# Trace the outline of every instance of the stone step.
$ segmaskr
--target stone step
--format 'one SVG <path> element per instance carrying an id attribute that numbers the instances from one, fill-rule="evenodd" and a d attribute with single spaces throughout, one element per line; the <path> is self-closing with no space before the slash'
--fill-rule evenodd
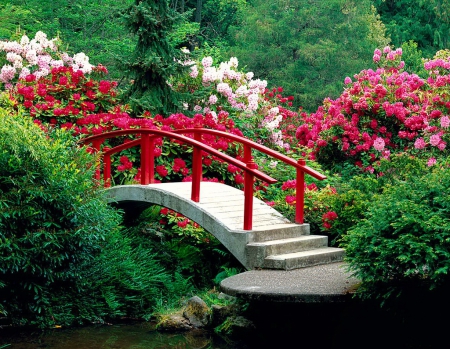
<path id="1" fill-rule="evenodd" d="M 342 248 L 326 247 L 304 251 L 289 253 L 286 254 L 270 255 L 265 258 L 262 266 L 260 267 L 267 269 L 276 269 L 289 270 L 308 267 L 325 264 L 343 261 L 345 252 Z"/>
<path id="2" fill-rule="evenodd" d="M 281 224 L 276 224 L 260 226 L 254 226 L 251 232 L 251 238 L 249 239 L 249 243 L 262 242 L 283 239 L 293 238 L 308 235 L 310 234 L 310 224 L 283 223 Z"/>
<path id="3" fill-rule="evenodd" d="M 251 242 L 246 245 L 246 249 L 247 259 L 253 268 L 262 268 L 264 265 L 266 257 L 274 255 L 280 255 L 316 249 L 328 246 L 328 237 L 320 235 L 303 235 L 295 237 L 258 242 Z"/>
<path id="4" fill-rule="evenodd" d="M 250 253 L 255 253 L 260 256 L 264 258 L 270 255 L 276 255 L 285 254 L 315 249 L 328 246 L 328 237 L 320 235 L 303 235 L 298 237 L 281 239 L 268 241 L 259 242 L 255 242 L 247 244 L 247 248 Z"/>

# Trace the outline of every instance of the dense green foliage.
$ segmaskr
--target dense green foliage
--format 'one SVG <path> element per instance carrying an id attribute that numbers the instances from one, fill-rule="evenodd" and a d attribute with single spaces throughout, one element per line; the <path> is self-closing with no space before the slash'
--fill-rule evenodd
<path id="1" fill-rule="evenodd" d="M 183 276 L 175 270 L 168 272 L 160 262 L 155 250 L 141 244 L 131 233 L 120 229 L 121 218 L 117 211 L 107 204 L 98 188 L 92 180 L 93 173 L 92 158 L 85 150 L 74 146 L 73 137 L 66 131 L 55 131 L 49 139 L 31 119 L 20 114 L 15 116 L 1 108 L 0 157 L 0 272 L 0 312 L 5 313 L 14 324 L 33 325 L 44 327 L 101 321 L 127 316 L 148 318 L 156 305 L 171 297 L 178 297 L 192 291 L 192 283 L 187 276 Z"/>
<path id="2" fill-rule="evenodd" d="M 449 42 L 449 38 L 448 34 L 450 29 L 449 12 L 450 9 L 448 1 L 436 0 L 375 0 L 374 3 L 392 41 L 392 44 L 398 47 L 409 41 L 415 41 L 418 45 L 419 49 L 423 51 L 426 57 L 431 57 L 438 50 L 448 48 Z"/>
<path id="3" fill-rule="evenodd" d="M 124 14 L 125 25 L 137 38 L 136 48 L 124 64 L 126 70 L 132 81 L 123 97 L 130 105 L 136 115 L 142 114 L 145 110 L 153 113 L 166 115 L 177 110 L 181 109 L 180 95 L 171 88 L 168 82 L 173 75 L 181 71 L 183 67 L 179 62 L 181 51 L 175 50 L 168 40 L 168 36 L 176 19 L 168 6 L 167 0 L 152 1 L 148 0 L 142 1 L 136 0 L 134 5 L 130 6 Z"/>
<path id="4" fill-rule="evenodd" d="M 295 104 L 313 112 L 325 97 L 337 97 L 341 91 L 345 77 L 367 66 L 371 60 L 373 47 L 382 47 L 389 42 L 384 36 L 382 26 L 377 25 L 377 19 L 370 6 L 370 1 L 349 2 L 340 0 L 326 1 L 316 1 L 313 6 L 307 1 L 272 1 L 256 0 L 241 13 L 241 24 L 233 29 L 234 40 L 231 50 L 232 54 L 239 57 L 240 61 L 260 78 L 267 79 L 272 85 L 281 86 L 289 93 L 294 95 Z"/>
<path id="5" fill-rule="evenodd" d="M 1 203 L 0 229 L 1 239 L 1 281 L 5 284 L 0 290 L 3 308 L 14 317 L 19 315 L 29 321 L 39 316 L 49 319 L 54 314 L 48 307 L 55 294 L 65 292 L 66 288 L 74 287 L 74 293 L 80 290 L 81 264 L 91 261 L 100 252 L 107 233 L 118 228 L 119 216 L 104 204 L 92 182 L 92 172 L 89 168 L 92 160 L 84 150 L 74 148 L 66 134 L 60 134 L 56 140 L 48 140 L 42 132 L 31 120 L 20 115 L 15 117 L 2 110 L 0 139 L 1 147 L 0 195 Z"/>
<path id="6" fill-rule="evenodd" d="M 367 208 L 362 219 L 354 224 L 342 239 L 342 246 L 346 248 L 347 259 L 355 275 L 364 281 L 360 293 L 365 298 L 379 298 L 383 299 L 394 298 L 401 295 L 407 287 L 435 289 L 448 283 L 450 263 L 450 203 L 445 193 L 449 192 L 450 174 L 448 164 L 445 160 L 440 166 L 428 167 L 419 159 L 401 155 L 394 158 L 388 164 L 386 160 L 381 166 L 390 171 L 389 175 L 377 182 L 367 178 L 365 182 L 377 183 L 377 187 L 365 192 L 373 194 L 369 202 L 366 198 Z"/>

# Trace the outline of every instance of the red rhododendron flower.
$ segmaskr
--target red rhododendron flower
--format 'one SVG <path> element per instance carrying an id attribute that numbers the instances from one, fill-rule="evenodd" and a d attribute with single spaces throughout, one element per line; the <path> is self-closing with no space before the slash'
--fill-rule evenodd
<path id="1" fill-rule="evenodd" d="M 287 204 L 292 205 L 294 205 L 296 202 L 296 197 L 294 196 L 289 196 L 291 195 L 287 196 L 286 196 L 285 200 Z"/>
<path id="2" fill-rule="evenodd" d="M 234 177 L 235 182 L 238 184 L 243 184 L 244 182 L 244 177 L 240 174 L 236 174 Z"/>
<path id="3" fill-rule="evenodd" d="M 164 177 L 168 175 L 168 171 L 166 167 L 163 165 L 159 165 L 157 166 L 156 167 L 156 172 L 162 177 Z"/>
<path id="4" fill-rule="evenodd" d="M 182 221 L 177 222 L 178 227 L 183 228 L 185 228 L 188 224 L 190 221 L 189 219 L 185 219 Z"/>

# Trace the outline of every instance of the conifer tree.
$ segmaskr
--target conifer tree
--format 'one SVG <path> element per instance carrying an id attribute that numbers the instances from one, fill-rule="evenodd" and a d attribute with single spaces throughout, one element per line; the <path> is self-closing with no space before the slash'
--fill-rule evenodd
<path id="1" fill-rule="evenodd" d="M 179 109 L 181 96 L 171 88 L 168 82 L 173 75 L 179 73 L 183 67 L 179 62 L 181 53 L 171 46 L 168 40 L 168 35 L 175 21 L 175 13 L 169 8 L 167 0 L 137 0 L 127 10 L 124 15 L 125 25 L 138 38 L 133 54 L 123 63 L 132 82 L 122 97 L 131 107 L 134 114 L 138 115 L 145 111 L 149 111 L 153 114 L 161 114 L 165 117 Z"/>

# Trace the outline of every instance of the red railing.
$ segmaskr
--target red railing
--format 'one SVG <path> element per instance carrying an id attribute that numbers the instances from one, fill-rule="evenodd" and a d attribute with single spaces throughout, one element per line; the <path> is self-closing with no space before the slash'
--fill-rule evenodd
<path id="1" fill-rule="evenodd" d="M 92 144 L 95 151 L 100 151 L 101 144 L 107 139 L 128 135 L 140 135 L 140 138 L 128 142 L 102 152 L 103 164 L 103 178 L 105 187 L 109 187 L 111 182 L 111 155 L 136 146 L 141 146 L 141 185 L 155 183 L 154 172 L 155 168 L 154 153 L 155 139 L 165 137 L 178 140 L 193 147 L 192 164 L 192 180 L 191 199 L 195 202 L 199 202 L 200 194 L 200 184 L 202 180 L 202 150 L 235 166 L 244 171 L 244 230 L 252 230 L 253 204 L 253 185 L 255 177 L 269 184 L 277 183 L 277 180 L 258 170 L 258 165 L 253 161 L 252 149 L 259 151 L 296 168 L 296 208 L 295 223 L 304 223 L 304 193 L 305 173 L 321 181 L 327 177 L 307 166 L 305 160 L 301 159 L 297 161 L 267 147 L 240 136 L 216 130 L 195 127 L 194 128 L 170 131 L 143 128 L 113 131 L 85 138 L 79 142 L 85 145 Z M 242 144 L 244 149 L 244 161 L 238 160 L 203 143 L 202 138 L 203 133 L 231 140 Z M 194 138 L 186 137 L 184 133 L 193 134 Z M 99 171 L 97 179 L 101 179 Z"/>

